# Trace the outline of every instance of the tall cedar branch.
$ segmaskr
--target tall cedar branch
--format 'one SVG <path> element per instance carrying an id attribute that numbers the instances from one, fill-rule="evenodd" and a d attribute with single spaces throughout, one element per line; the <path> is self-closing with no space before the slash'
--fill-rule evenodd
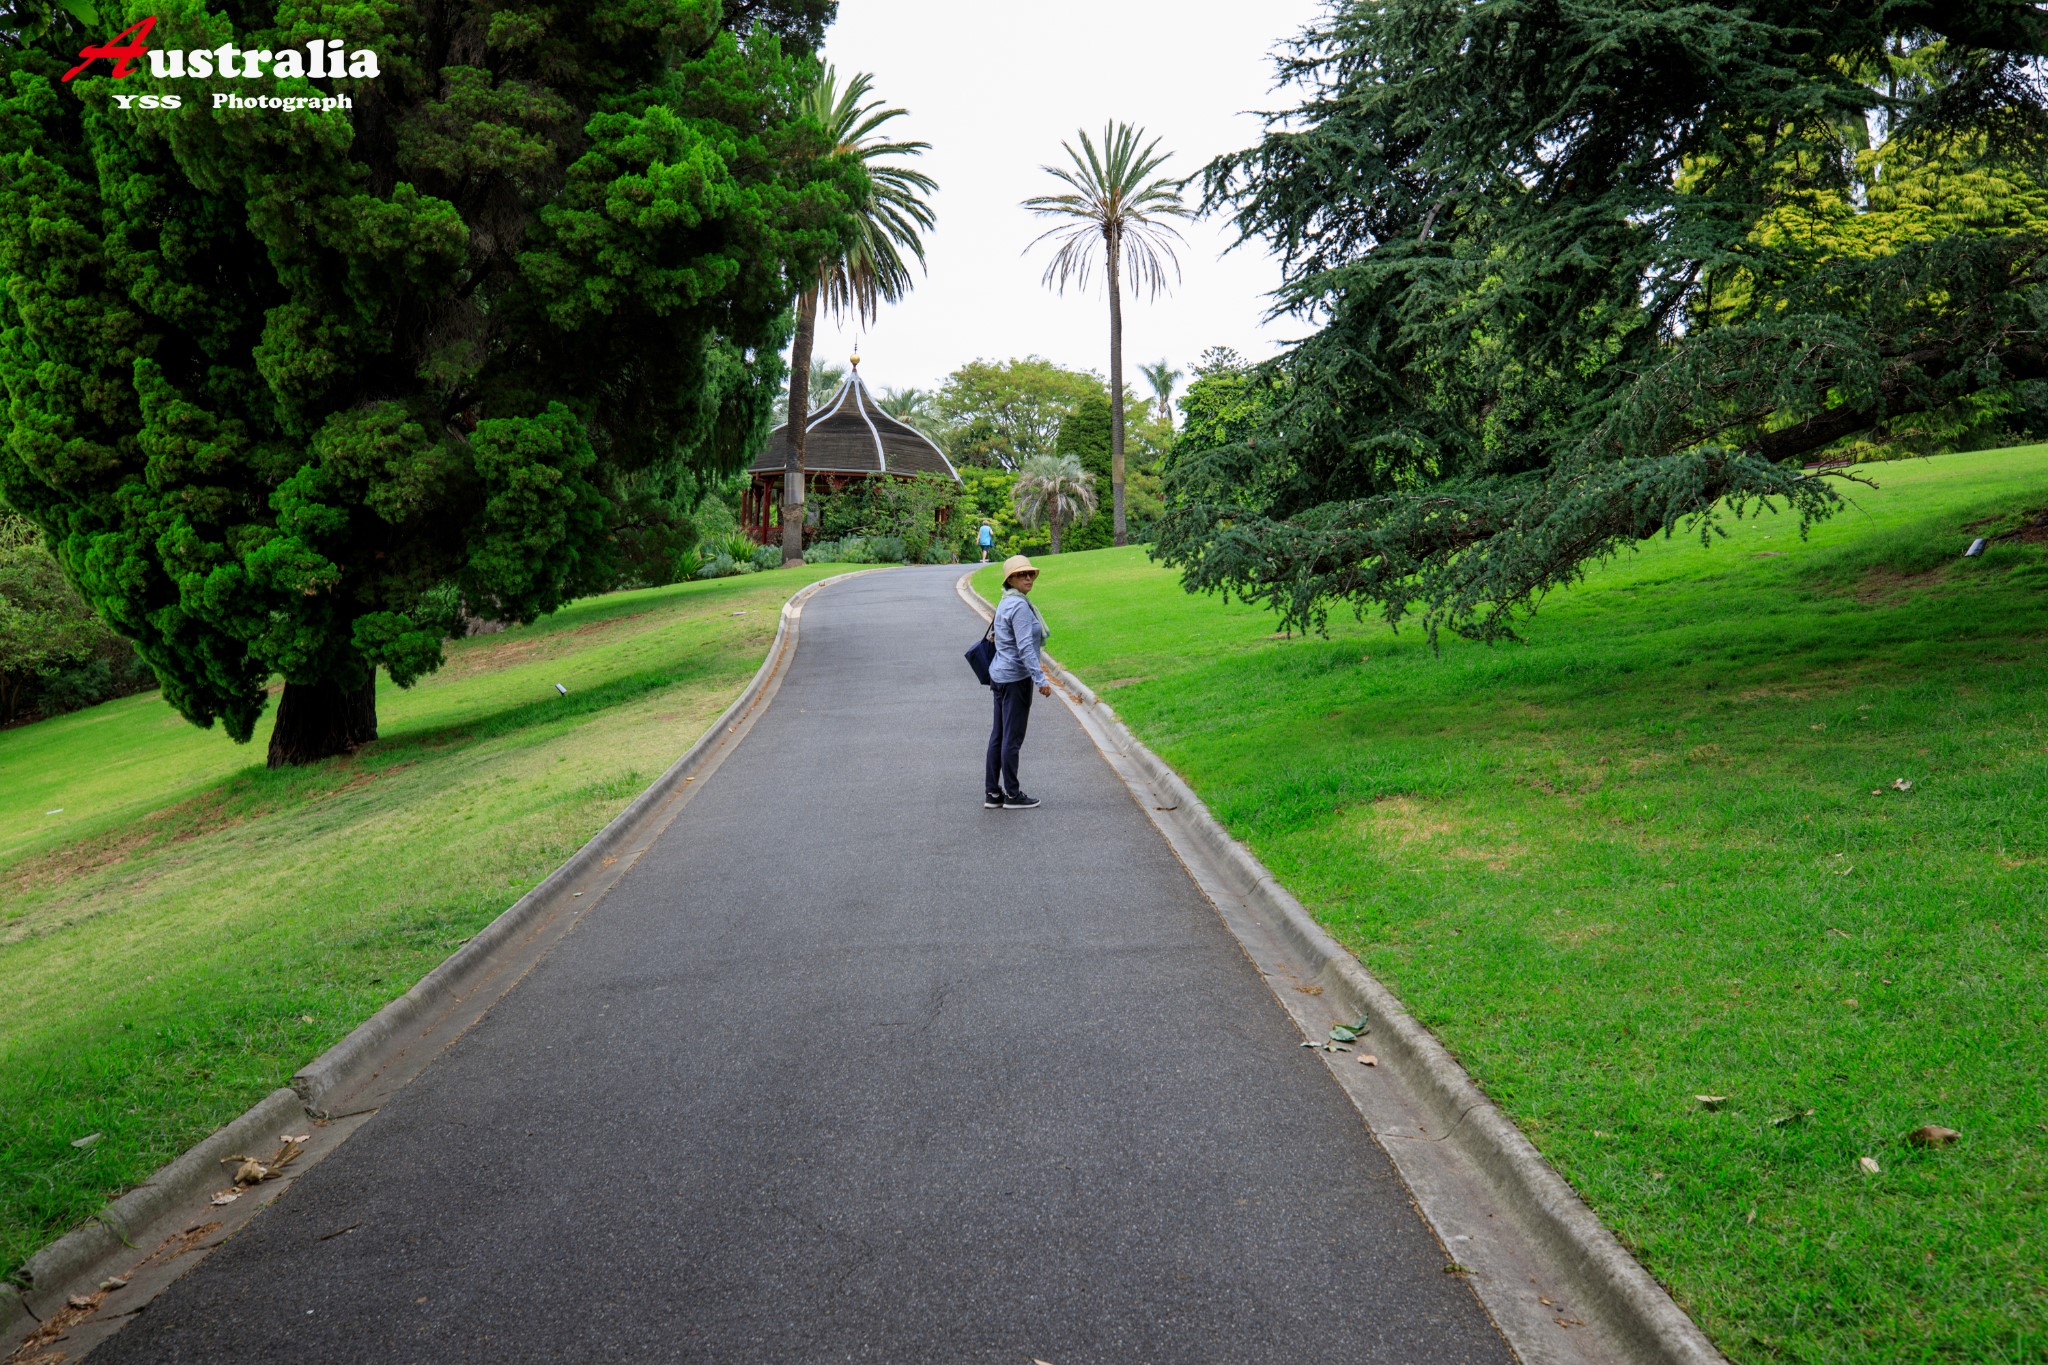
<path id="1" fill-rule="evenodd" d="M 1806 464 L 1843 439 L 2001 387 L 2040 397 L 2048 287 L 2040 232 L 1990 229 L 1918 237 L 1881 252 L 1815 252 L 1802 234 L 1764 228 L 1816 198 L 1847 205 L 1861 190 L 1873 133 L 1972 165 L 2002 165 L 2042 183 L 2048 134 L 2040 59 L 2048 47 L 2048 5 L 1987 0 L 1842 6 L 1829 0 L 1767 0 L 1740 8 L 1678 0 L 1343 0 L 1282 53 L 1281 74 L 1307 93 L 1301 106 L 1272 117 L 1261 143 L 1206 167 L 1204 200 L 1285 264 L 1274 312 L 1313 326 L 1313 334 L 1259 371 L 1257 420 L 1221 440 L 1184 439 L 1175 453 L 1156 550 L 1190 585 L 1270 604 L 1290 623 L 1320 628 L 1334 603 L 1486 639 L 1508 638 L 1541 597 L 1627 545 L 1683 529 L 1711 537 L 1720 519 L 1764 506 L 1790 507 L 1805 525 L 1841 504 L 1836 479 Z"/>

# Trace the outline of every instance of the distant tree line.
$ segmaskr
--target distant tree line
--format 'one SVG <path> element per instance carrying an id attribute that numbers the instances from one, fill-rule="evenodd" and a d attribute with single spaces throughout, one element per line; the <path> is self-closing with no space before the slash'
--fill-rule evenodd
<path id="1" fill-rule="evenodd" d="M 1061 551 L 1104 548 L 1114 541 L 1113 434 L 1108 385 L 1098 373 L 1064 367 L 1039 356 L 998 361 L 979 359 L 956 368 L 935 391 L 890 390 L 880 397 L 882 407 L 935 440 L 958 468 L 964 482 L 947 506 L 948 557 L 977 558 L 974 536 L 984 519 L 991 524 L 1004 554 L 1050 551 L 1057 520 Z M 1151 393 L 1125 395 L 1127 521 L 1131 538 L 1145 541 L 1164 509 L 1159 479 L 1174 438 L 1171 401 L 1181 373 L 1162 362 L 1143 368 Z M 1015 496 L 1019 477 L 1034 470 L 1041 480 L 1051 465 L 1071 462 L 1090 490 L 1086 514 L 1070 522 L 1056 514 L 1020 515 Z M 894 514 L 881 510 L 889 496 L 863 487 L 826 499 L 818 533 L 833 540 L 845 535 L 893 535 Z"/>

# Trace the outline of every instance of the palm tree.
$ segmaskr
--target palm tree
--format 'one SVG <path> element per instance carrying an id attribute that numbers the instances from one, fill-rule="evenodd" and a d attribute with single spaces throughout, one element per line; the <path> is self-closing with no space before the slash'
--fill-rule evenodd
<path id="1" fill-rule="evenodd" d="M 919 155 L 931 145 L 922 141 L 887 141 L 876 130 L 907 111 L 870 100 L 873 76 L 860 72 L 842 88 L 829 65 L 805 98 L 806 111 L 823 126 L 837 154 L 858 158 L 867 170 L 871 191 L 856 208 L 858 235 L 852 249 L 821 264 L 817 278 L 798 298 L 796 332 L 792 343 L 788 430 L 790 435 L 782 507 L 784 562 L 802 559 L 805 435 L 810 409 L 811 354 L 820 307 L 836 316 L 853 315 L 872 322 L 882 301 L 899 301 L 913 285 L 904 252 L 925 263 L 921 233 L 936 221 L 924 196 L 936 190 L 936 183 L 923 173 L 883 158 Z"/>
<path id="2" fill-rule="evenodd" d="M 1172 424 L 1172 410 L 1171 401 L 1177 382 L 1183 375 L 1182 371 L 1170 367 L 1169 362 L 1163 359 L 1153 364 L 1139 366 L 1140 370 L 1154 392 L 1159 419 L 1170 428 Z"/>
<path id="3" fill-rule="evenodd" d="M 814 355 L 809 367 L 808 400 L 807 411 L 815 412 L 838 391 L 847 376 L 846 367 L 832 364 L 818 364 Z M 784 394 L 778 402 L 778 420 L 786 423 L 788 418 L 788 395 Z"/>
<path id="4" fill-rule="evenodd" d="M 1049 525 L 1052 554 L 1060 553 L 1062 527 L 1092 516 L 1099 505 L 1094 483 L 1077 456 L 1039 455 L 1024 461 L 1012 491 L 1013 507 L 1021 523 L 1032 528 L 1043 522 Z"/>
<path id="5" fill-rule="evenodd" d="M 929 418 L 932 396 L 928 391 L 912 386 L 901 389 L 887 389 L 878 402 L 882 410 L 901 421 L 914 424 Z"/>
<path id="6" fill-rule="evenodd" d="M 1169 264 L 1178 279 L 1179 267 L 1170 240 L 1181 236 L 1169 220 L 1194 216 L 1179 196 L 1183 182 L 1153 175 L 1170 154 L 1157 151 L 1157 138 L 1139 149 L 1144 130 L 1113 121 L 1105 126 L 1100 154 L 1084 130 L 1079 135 L 1082 151 L 1063 143 L 1073 167 L 1043 167 L 1069 190 L 1024 200 L 1027 210 L 1059 221 L 1030 245 L 1055 237 L 1059 244 L 1042 282 L 1063 292 L 1069 280 L 1086 289 L 1099 246 L 1105 266 L 1110 308 L 1111 355 L 1110 359 L 1112 488 L 1114 544 L 1126 545 L 1121 273 L 1127 267 L 1135 291 L 1154 298 L 1164 288 Z"/>

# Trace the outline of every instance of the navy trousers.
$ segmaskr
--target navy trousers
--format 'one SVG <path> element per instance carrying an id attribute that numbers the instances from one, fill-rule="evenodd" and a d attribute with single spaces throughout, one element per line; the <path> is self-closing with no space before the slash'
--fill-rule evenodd
<path id="1" fill-rule="evenodd" d="M 1028 677 L 1017 681 L 995 684 L 991 689 L 994 695 L 993 724 L 987 752 L 985 793 L 992 794 L 1014 795 L 1022 791 L 1018 778 L 1019 753 L 1026 733 L 1035 685 Z"/>

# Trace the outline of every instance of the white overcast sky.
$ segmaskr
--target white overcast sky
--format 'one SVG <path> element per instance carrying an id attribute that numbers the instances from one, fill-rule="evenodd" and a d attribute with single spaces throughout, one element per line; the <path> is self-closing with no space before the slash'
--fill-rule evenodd
<path id="1" fill-rule="evenodd" d="M 1273 88 L 1272 49 L 1317 16 L 1321 0 L 1041 0 L 1023 5 L 982 0 L 842 0 L 824 52 L 840 73 L 873 72 L 877 96 L 909 112 L 886 129 L 933 145 L 918 161 L 940 184 L 933 202 L 939 222 L 927 242 L 929 270 L 906 301 L 885 307 L 871 328 L 820 320 L 817 361 L 842 364 L 862 333 L 863 373 L 876 388 L 933 387 L 966 360 L 1039 354 L 1070 367 L 1108 371 L 1108 316 L 1098 274 L 1090 289 L 1058 295 L 1040 285 L 1048 248 L 1022 253 L 1041 227 L 1019 205 L 1025 197 L 1059 188 L 1039 167 L 1065 159 L 1060 144 L 1084 127 L 1095 137 L 1109 117 L 1140 125 L 1176 154 L 1163 170 L 1185 176 L 1219 153 L 1254 144 L 1261 126 L 1253 112 L 1291 103 Z M 1277 265 L 1254 244 L 1223 255 L 1230 238 L 1221 220 L 1186 224 L 1180 283 L 1154 303 L 1126 298 L 1125 380 L 1143 392 L 1136 365 L 1164 358 L 1185 371 L 1207 346 L 1228 345 L 1259 359 L 1289 341 L 1297 323 L 1262 324 L 1266 295 L 1278 282 Z"/>

